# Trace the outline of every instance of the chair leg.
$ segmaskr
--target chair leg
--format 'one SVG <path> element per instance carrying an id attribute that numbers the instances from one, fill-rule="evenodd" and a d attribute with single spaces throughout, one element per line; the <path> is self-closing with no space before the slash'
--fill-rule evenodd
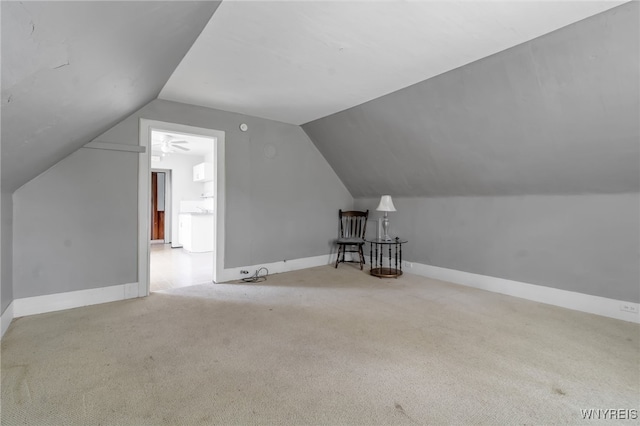
<path id="1" fill-rule="evenodd" d="M 365 260 L 363 252 L 363 248 L 361 244 L 358 249 L 360 258 L 360 269 L 363 270 L 363 265 L 365 264 Z"/>
<path id="2" fill-rule="evenodd" d="M 339 267 L 338 266 L 338 264 L 340 260 L 340 252 L 343 246 L 342 245 L 338 245 L 339 249 L 338 250 L 336 261 L 335 268 Z"/>

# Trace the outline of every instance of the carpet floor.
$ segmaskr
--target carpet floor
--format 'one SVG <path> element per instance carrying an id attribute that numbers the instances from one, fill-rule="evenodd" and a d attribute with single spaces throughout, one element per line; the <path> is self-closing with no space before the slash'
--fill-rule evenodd
<path id="1" fill-rule="evenodd" d="M 388 425 L 445 424 L 591 424 L 582 410 L 639 410 L 640 400 L 640 327 L 635 324 L 569 310 L 407 274 L 398 279 L 377 279 L 349 265 L 327 266 L 269 276 L 265 283 L 211 284 L 175 289 L 147 297 L 15 319 L 1 342 L 1 425 L 90 425 L 218 424 L 223 425 Z M 633 411 L 621 411 L 612 423 L 638 424 L 620 417 L 633 416 Z"/>

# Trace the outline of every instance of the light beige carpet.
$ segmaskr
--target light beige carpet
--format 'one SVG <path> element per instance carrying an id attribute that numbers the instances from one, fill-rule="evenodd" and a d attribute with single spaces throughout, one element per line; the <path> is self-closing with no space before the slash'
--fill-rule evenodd
<path id="1" fill-rule="evenodd" d="M 609 319 L 409 275 L 396 279 L 377 279 L 347 264 L 336 269 L 330 266 L 270 276 L 265 283 L 208 285 L 179 289 L 150 297 L 16 319 L 2 341 L 1 378 L 1 425 L 85 424 L 120 425 L 164 424 L 381 425 L 443 424 L 594 424 L 593 420 L 582 420 L 581 409 L 638 409 L 640 397 L 639 325 Z M 629 419 L 605 423 L 638 424 Z"/>

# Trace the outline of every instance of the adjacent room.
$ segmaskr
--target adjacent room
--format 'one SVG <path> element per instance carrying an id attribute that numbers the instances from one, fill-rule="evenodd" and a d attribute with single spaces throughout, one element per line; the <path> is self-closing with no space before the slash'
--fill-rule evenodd
<path id="1" fill-rule="evenodd" d="M 1 2 L 0 289 L 0 424 L 200 425 L 591 424 L 596 420 L 636 425 L 640 408 L 640 6 L 639 1 L 229 1 Z"/>
<path id="2" fill-rule="evenodd" d="M 149 222 L 150 226 L 149 285 L 152 292 L 205 283 L 213 282 L 214 230 L 214 206 L 215 188 L 214 183 L 215 139 L 205 137 L 152 130 L 150 202 L 151 218 Z"/>

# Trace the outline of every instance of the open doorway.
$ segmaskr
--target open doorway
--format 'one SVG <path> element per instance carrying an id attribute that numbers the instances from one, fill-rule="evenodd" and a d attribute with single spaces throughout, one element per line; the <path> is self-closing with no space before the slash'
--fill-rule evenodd
<path id="1" fill-rule="evenodd" d="M 147 148 L 140 162 L 139 186 L 140 190 L 139 205 L 139 239 L 140 243 L 139 272 L 139 295 L 143 296 L 152 291 L 161 291 L 179 287 L 215 282 L 217 265 L 222 265 L 222 250 L 224 242 L 224 132 L 169 123 L 141 120 L 140 144 Z M 143 231 L 145 238 L 141 238 Z"/>
<path id="2" fill-rule="evenodd" d="M 213 203 L 214 191 L 215 153 L 215 138 L 197 135 L 174 132 L 161 129 L 151 129 L 151 180 L 150 203 L 151 210 L 150 225 L 150 292 L 160 291 L 194 285 L 209 283 L 213 281 L 214 232 L 213 226 L 215 212 Z M 172 194 L 172 210 L 177 213 L 172 217 L 165 215 L 167 190 Z M 167 184 L 165 174 L 160 168 L 169 170 L 172 175 L 171 183 Z M 172 222 L 171 231 L 165 235 L 165 224 Z"/>

